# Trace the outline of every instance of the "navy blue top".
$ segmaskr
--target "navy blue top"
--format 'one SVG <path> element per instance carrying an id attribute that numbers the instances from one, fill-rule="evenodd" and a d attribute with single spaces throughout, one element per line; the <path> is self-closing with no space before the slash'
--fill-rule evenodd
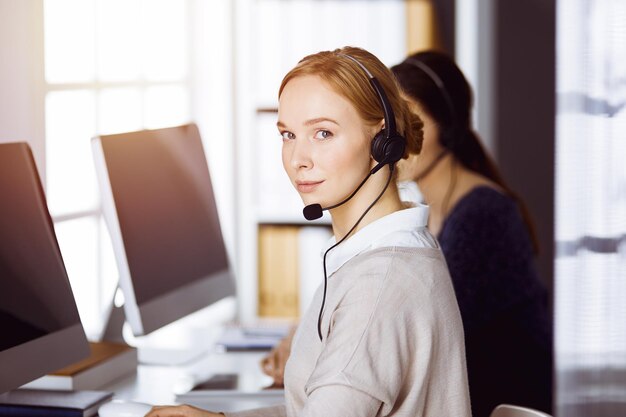
<path id="1" fill-rule="evenodd" d="M 481 186 L 472 190 L 457 203 L 446 219 L 438 237 L 451 274 L 464 326 L 472 415 L 476 417 L 488 417 L 497 404 L 506 403 L 530 407 L 551 413 L 552 367 L 552 328 L 547 301 L 547 293 L 538 276 L 531 239 L 516 203 L 513 199 L 489 187 Z"/>

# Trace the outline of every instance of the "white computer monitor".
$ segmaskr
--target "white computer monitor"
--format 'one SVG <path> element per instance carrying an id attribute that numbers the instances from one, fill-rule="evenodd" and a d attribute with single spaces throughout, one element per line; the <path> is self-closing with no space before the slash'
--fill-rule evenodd
<path id="1" fill-rule="evenodd" d="M 0 143 L 0 374 L 0 394 L 13 389 L 53 371 L 89 356 L 89 346 L 79 316 L 68 278 L 31 150 L 26 143 Z"/>
<path id="2" fill-rule="evenodd" d="M 124 306 L 125 316 L 135 336 L 144 335 L 235 293 L 235 287 L 222 234 L 209 171 L 198 128 L 194 123 L 182 126 L 102 136 L 93 139 L 92 144 L 97 175 L 100 187 L 103 213 L 110 233 L 125 301 Z"/>

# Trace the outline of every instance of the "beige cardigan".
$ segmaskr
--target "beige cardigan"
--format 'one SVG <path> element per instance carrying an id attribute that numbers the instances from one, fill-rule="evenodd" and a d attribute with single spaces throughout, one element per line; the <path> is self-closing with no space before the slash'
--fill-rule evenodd
<path id="1" fill-rule="evenodd" d="M 322 287 L 318 290 L 294 337 L 291 354 L 285 370 L 285 405 L 226 414 L 232 417 L 298 416 L 337 417 L 359 416 L 464 417 L 471 415 L 466 369 L 462 323 L 446 264 L 440 249 L 425 248 L 383 247 L 362 253 L 351 259 L 330 277 L 322 326 L 324 338 L 320 343 L 317 331 L 317 319 L 322 296 Z"/>

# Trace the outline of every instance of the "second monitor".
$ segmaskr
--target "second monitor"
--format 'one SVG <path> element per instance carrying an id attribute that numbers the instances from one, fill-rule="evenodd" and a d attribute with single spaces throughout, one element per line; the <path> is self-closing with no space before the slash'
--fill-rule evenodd
<path id="1" fill-rule="evenodd" d="M 144 335 L 234 293 L 235 287 L 220 226 L 213 189 L 200 135 L 196 124 L 95 137 L 92 144 L 97 174 L 100 186 L 103 212 L 109 229 L 120 276 L 120 286 L 124 293 L 126 318 L 136 336 Z"/>

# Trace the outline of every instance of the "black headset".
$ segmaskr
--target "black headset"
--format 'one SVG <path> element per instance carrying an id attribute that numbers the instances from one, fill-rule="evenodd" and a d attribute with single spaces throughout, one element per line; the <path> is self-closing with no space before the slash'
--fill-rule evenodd
<path id="1" fill-rule="evenodd" d="M 414 57 L 409 57 L 403 62 L 419 69 L 428 76 L 438 89 L 447 106 L 451 121 L 450 126 L 448 126 L 440 132 L 440 142 L 447 150 L 453 150 L 458 141 L 460 130 L 458 118 L 452 98 L 445 86 L 444 82 L 434 70 L 424 62 Z"/>
<path id="2" fill-rule="evenodd" d="M 366 67 L 355 58 L 346 54 L 339 54 L 354 62 L 365 72 L 381 103 L 384 114 L 385 127 L 375 135 L 371 143 L 371 155 L 378 164 L 374 169 L 373 174 L 385 165 L 392 165 L 399 161 L 404 155 L 406 147 L 406 141 L 405 137 L 399 134 L 396 129 L 396 122 L 394 112 L 385 92 L 380 83 L 371 73 Z"/>
<path id="3" fill-rule="evenodd" d="M 312 204 L 305 207 L 303 211 L 304 216 L 309 220 L 321 217 L 322 210 L 328 210 L 339 206 L 350 200 L 373 174 L 386 165 L 390 167 L 388 178 L 384 188 L 376 198 L 365 210 L 360 217 L 344 237 L 325 251 L 323 257 L 324 283 L 323 296 L 318 318 L 317 330 L 320 341 L 323 340 L 321 325 L 326 297 L 328 279 L 326 265 L 326 257 L 330 250 L 342 243 L 356 228 L 373 206 L 379 201 L 391 182 L 395 165 L 404 155 L 406 147 L 406 139 L 397 132 L 394 112 L 384 90 L 377 79 L 369 72 L 365 66 L 352 56 L 345 54 L 338 54 L 354 62 L 365 72 L 381 103 L 384 114 L 385 127 L 374 136 L 371 145 L 371 154 L 377 164 L 368 174 L 356 189 L 347 198 L 335 205 L 322 209 L 319 204 Z"/>

